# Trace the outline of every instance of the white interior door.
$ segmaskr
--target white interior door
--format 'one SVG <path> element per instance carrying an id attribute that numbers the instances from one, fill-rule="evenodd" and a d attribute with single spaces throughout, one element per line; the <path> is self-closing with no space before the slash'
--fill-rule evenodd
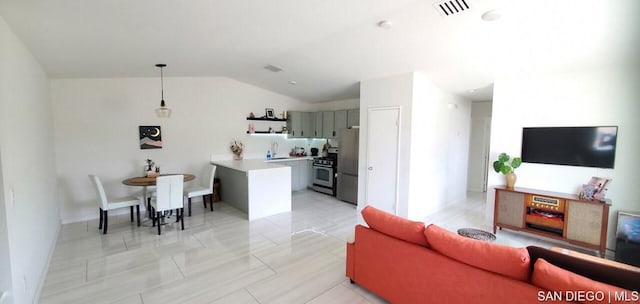
<path id="1" fill-rule="evenodd" d="M 366 200 L 367 204 L 397 215 L 398 185 L 398 171 L 399 137 L 400 107 L 394 107 L 392 108 L 374 108 L 368 109 L 367 132 L 367 156 L 366 179 Z"/>

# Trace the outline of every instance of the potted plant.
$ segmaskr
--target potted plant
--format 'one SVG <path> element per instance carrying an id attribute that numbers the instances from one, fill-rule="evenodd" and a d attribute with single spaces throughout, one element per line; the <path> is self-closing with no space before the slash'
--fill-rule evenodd
<path id="1" fill-rule="evenodd" d="M 509 155 L 505 153 L 501 153 L 496 161 L 494 161 L 493 166 L 494 170 L 498 173 L 504 174 L 506 179 L 507 188 L 513 188 L 515 184 L 517 176 L 515 175 L 514 170 L 520 166 L 522 162 L 521 157 L 515 157 L 512 159 Z"/>

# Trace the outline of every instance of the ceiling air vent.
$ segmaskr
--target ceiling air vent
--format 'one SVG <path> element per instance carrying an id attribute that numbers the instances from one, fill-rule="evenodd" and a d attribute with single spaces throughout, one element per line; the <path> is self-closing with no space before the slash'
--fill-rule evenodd
<path id="1" fill-rule="evenodd" d="M 264 67 L 265 69 L 275 73 L 282 71 L 283 69 L 273 65 L 270 64 Z"/>
<path id="2" fill-rule="evenodd" d="M 447 0 L 443 1 L 435 2 L 434 6 L 439 13 L 444 16 L 449 16 L 461 13 L 461 12 L 469 10 L 470 8 L 466 0 Z"/>

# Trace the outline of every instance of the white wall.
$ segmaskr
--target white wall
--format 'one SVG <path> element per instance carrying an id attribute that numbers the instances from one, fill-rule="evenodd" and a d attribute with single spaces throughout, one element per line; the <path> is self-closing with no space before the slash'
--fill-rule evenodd
<path id="1" fill-rule="evenodd" d="M 399 216 L 408 217 L 409 171 L 410 166 L 411 128 L 411 113 L 413 93 L 413 73 L 407 73 L 383 78 L 361 81 L 360 94 L 360 129 L 358 183 L 358 210 L 364 208 L 368 202 L 365 201 L 366 186 L 367 150 L 369 148 L 375 149 L 375 147 L 368 147 L 367 133 L 368 119 L 367 114 L 369 108 L 396 106 L 400 107 L 401 111 L 401 115 L 400 119 L 401 123 L 400 127 L 399 170 L 398 204 L 396 212 Z"/>
<path id="2" fill-rule="evenodd" d="M 12 298 L 7 302 L 24 303 L 36 302 L 40 289 L 45 278 L 49 258 L 53 250 L 60 226 L 59 207 L 55 175 L 51 105 L 49 98 L 49 80 L 42 68 L 4 21 L 0 18 L 0 99 L 0 177 L 2 193 L 0 205 L 0 266 L 0 291 L 12 289 Z"/>
<path id="3" fill-rule="evenodd" d="M 331 111 L 349 109 L 355 109 L 360 107 L 360 101 L 359 97 L 354 99 L 348 99 L 338 100 L 312 104 L 312 111 Z"/>
<path id="4" fill-rule="evenodd" d="M 613 181 L 606 196 L 612 200 L 609 224 L 607 248 L 614 250 L 616 214 L 618 210 L 640 210 L 637 190 L 640 186 L 640 171 L 637 164 L 637 156 L 640 149 L 640 123 L 638 117 L 640 113 L 640 73 L 637 67 L 626 69 L 607 69 L 515 79 L 504 79 L 496 81 L 494 88 L 490 159 L 494 160 L 500 152 L 506 152 L 518 156 L 520 152 L 522 127 L 549 126 L 584 126 L 615 125 L 619 126 L 615 164 L 615 169 L 604 169 L 524 163 L 516 172 L 518 176 L 516 186 L 548 190 L 567 193 L 577 193 L 580 186 L 588 181 L 592 176 L 611 177 Z M 504 177 L 492 171 L 489 175 L 489 186 L 504 185 Z M 487 219 L 492 221 L 494 192 L 490 190 L 487 196 Z"/>
<path id="5" fill-rule="evenodd" d="M 415 220 L 424 220 L 428 215 L 441 209 L 448 204 L 464 199 L 466 195 L 466 187 L 470 114 L 470 101 L 447 93 L 434 85 L 423 73 L 415 72 L 385 78 L 362 81 L 360 94 L 361 124 L 359 183 L 358 208 L 366 206 L 365 197 L 366 186 L 365 182 L 367 149 L 376 147 L 368 147 L 366 136 L 368 121 L 366 115 L 368 108 L 378 107 L 397 106 L 401 107 L 399 167 L 399 190 L 397 215 Z"/>
<path id="6" fill-rule="evenodd" d="M 436 86 L 422 73 L 414 73 L 411 142 L 411 151 L 409 213 L 409 219 L 424 221 L 427 216 L 443 209 L 446 205 L 463 200 L 466 196 L 467 167 L 469 146 L 471 102 L 463 98 L 447 93 Z"/>
<path id="7" fill-rule="evenodd" d="M 467 185 L 467 189 L 470 191 L 482 192 L 484 189 L 486 175 L 485 167 L 486 163 L 485 154 L 485 150 L 488 146 L 490 137 L 490 133 L 485 132 L 485 123 L 490 124 L 492 103 L 490 102 L 473 102 L 471 108 L 471 132 L 469 146 L 469 157 Z M 488 170 L 492 170 L 492 168 L 488 168 Z"/>
<path id="8" fill-rule="evenodd" d="M 201 176 L 202 167 L 212 158 L 232 158 L 228 143 L 235 138 L 242 140 L 246 146 L 245 158 L 263 158 L 273 139 L 279 143 L 279 155 L 287 154 L 294 145 L 303 146 L 311 145 L 314 141 L 305 139 L 287 140 L 284 136 L 246 135 L 247 125 L 254 122 L 257 130 L 268 127 L 264 123 L 245 120 L 250 112 L 262 117 L 265 108 L 273 108 L 278 115 L 285 110 L 309 110 L 311 106 L 294 99 L 226 78 L 185 78 L 165 77 L 164 86 L 166 104 L 174 111 L 170 119 L 160 119 L 155 116 L 154 109 L 159 106 L 160 92 L 159 78 L 97 79 L 57 79 L 51 81 L 51 92 L 54 109 L 56 160 L 63 222 L 72 222 L 98 217 L 96 199 L 87 176 L 92 173 L 101 176 L 108 193 L 123 195 L 141 190 L 125 186 L 120 182 L 127 177 L 141 176 L 145 158 L 152 158 L 163 172 L 189 172 Z M 138 129 L 139 125 L 161 125 L 163 149 L 141 150 L 138 143 Z M 279 127 L 284 123 L 269 123 Z"/>

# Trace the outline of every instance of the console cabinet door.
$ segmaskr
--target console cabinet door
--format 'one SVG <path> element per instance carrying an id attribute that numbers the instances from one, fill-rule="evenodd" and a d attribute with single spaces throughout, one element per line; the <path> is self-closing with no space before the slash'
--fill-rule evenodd
<path id="1" fill-rule="evenodd" d="M 520 228 L 524 228 L 524 223 L 523 219 L 524 211 L 524 203 L 525 195 L 522 193 L 511 192 L 505 191 L 498 191 L 497 196 L 497 224 L 503 224 L 512 226 Z"/>
<path id="2" fill-rule="evenodd" d="M 567 219 L 566 238 L 572 240 L 579 241 L 594 245 L 600 245 L 603 222 L 603 215 L 604 209 L 602 205 L 569 200 L 566 213 Z"/>

